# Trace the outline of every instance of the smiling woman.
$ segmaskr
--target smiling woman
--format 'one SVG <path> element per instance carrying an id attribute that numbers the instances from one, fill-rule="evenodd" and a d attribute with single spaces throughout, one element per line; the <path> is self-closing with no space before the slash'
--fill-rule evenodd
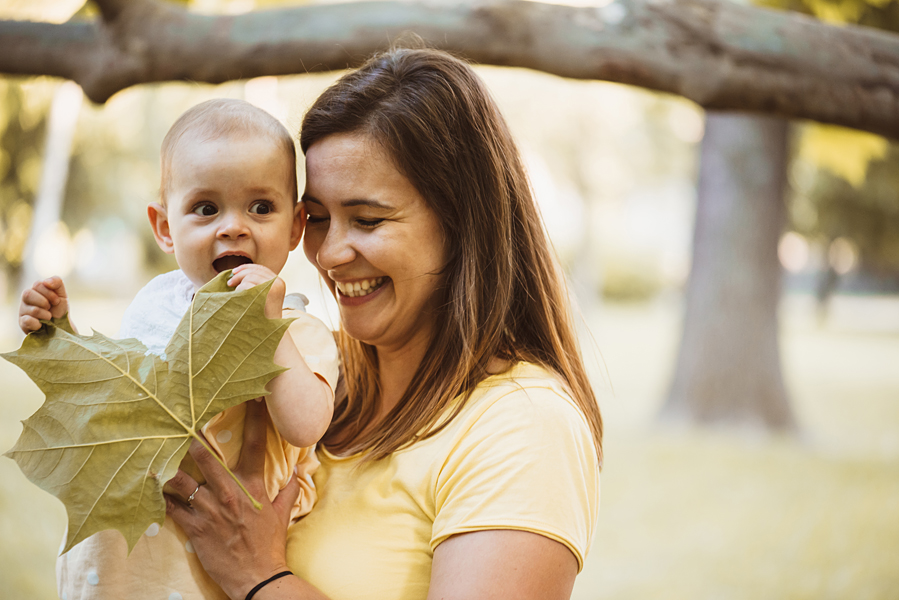
<path id="1" fill-rule="evenodd" d="M 394 351 L 402 353 L 401 360 L 412 353 L 419 356 L 432 338 L 431 328 L 436 320 L 435 304 L 438 300 L 436 291 L 443 279 L 442 273 L 447 261 L 443 232 L 436 216 L 416 189 L 397 169 L 378 143 L 366 135 L 335 134 L 314 145 L 307 152 L 307 187 L 303 196 L 307 207 L 307 223 L 304 245 L 307 257 L 319 270 L 339 301 L 342 330 L 352 338 L 379 348 L 379 359 L 390 361 L 394 358 L 385 354 Z M 382 409 L 388 411 L 392 408 L 382 396 Z"/>
<path id="2" fill-rule="evenodd" d="M 573 331 L 563 279 L 547 241 L 520 158 L 503 119 L 484 86 L 467 64 L 445 53 L 426 49 L 398 49 L 376 56 L 325 91 L 305 116 L 300 136 L 307 166 L 305 252 L 337 299 L 341 317 L 338 341 L 343 360 L 343 376 L 331 425 L 317 448 L 321 466 L 313 478 L 322 495 L 312 512 L 285 530 L 294 484 L 257 514 L 234 491 L 205 450 L 196 445 L 191 452 L 215 491 L 191 508 L 172 500 L 169 513 L 183 525 L 209 574 L 234 598 L 309 598 L 407 600 L 506 597 L 541 600 L 568 598 L 590 544 L 599 505 L 602 422 Z M 259 429 L 251 418 L 247 425 L 243 473 L 251 490 L 259 484 Z M 180 492 L 191 493 L 193 481 L 182 477 Z"/>

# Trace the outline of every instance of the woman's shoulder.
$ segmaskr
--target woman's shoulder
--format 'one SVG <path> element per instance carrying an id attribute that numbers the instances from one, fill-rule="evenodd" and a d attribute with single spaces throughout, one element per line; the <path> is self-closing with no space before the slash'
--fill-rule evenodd
<path id="1" fill-rule="evenodd" d="M 487 378 L 477 386 L 471 396 L 470 401 L 474 404 L 513 403 L 531 399 L 539 399 L 552 405 L 567 406 L 578 409 L 563 379 L 548 368 L 538 364 L 523 361 L 510 365 L 504 370 Z"/>
<path id="2" fill-rule="evenodd" d="M 434 469 L 435 516 L 431 548 L 453 535 L 480 530 L 515 529 L 540 534 L 569 546 L 581 566 L 589 546 L 599 505 L 599 468 L 591 432 L 582 413 L 567 390 L 563 380 L 550 370 L 535 364 L 519 363 L 504 372 L 490 377 L 480 384 L 451 427 L 445 454 Z"/>
<path id="3" fill-rule="evenodd" d="M 469 430 L 473 427 L 495 424 L 503 429 L 516 428 L 539 429 L 554 428 L 558 426 L 588 430 L 586 419 L 560 376 L 543 366 L 527 362 L 518 362 L 502 372 L 489 377 L 477 386 L 458 416 L 462 430 Z"/>

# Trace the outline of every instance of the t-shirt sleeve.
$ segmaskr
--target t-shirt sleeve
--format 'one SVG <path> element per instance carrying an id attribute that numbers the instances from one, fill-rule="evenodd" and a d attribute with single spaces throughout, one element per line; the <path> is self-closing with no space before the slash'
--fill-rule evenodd
<path id="1" fill-rule="evenodd" d="M 286 308 L 282 314 L 284 318 L 296 318 L 289 327 L 288 332 L 297 348 L 311 370 L 328 383 L 332 391 L 336 390 L 339 368 L 339 354 L 333 334 L 323 322 L 302 310 Z"/>
<path id="2" fill-rule="evenodd" d="M 540 534 L 566 545 L 575 556 L 581 569 L 593 536 L 599 505 L 600 486 L 597 456 L 590 431 L 581 413 L 563 391 L 552 385 L 541 387 L 521 387 L 504 395 L 473 417 L 454 445 L 437 477 L 434 520 L 431 544 L 432 550 L 451 535 L 490 529 L 516 529 Z"/>

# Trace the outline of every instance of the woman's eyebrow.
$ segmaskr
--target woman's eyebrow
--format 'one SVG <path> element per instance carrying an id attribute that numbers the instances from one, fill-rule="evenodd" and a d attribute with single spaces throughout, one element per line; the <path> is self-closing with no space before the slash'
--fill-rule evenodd
<path id="1" fill-rule="evenodd" d="M 369 199 L 351 199 L 340 202 L 341 207 L 367 206 L 375 209 L 388 210 L 393 209 L 393 206 Z M 303 193 L 302 200 L 305 202 L 317 204 L 323 207 L 323 203 L 314 197 Z"/>
<path id="2" fill-rule="evenodd" d="M 349 200 L 341 201 L 341 206 L 345 207 L 366 206 L 377 209 L 387 210 L 394 208 L 391 206 L 374 200 L 364 199 L 353 199 Z"/>

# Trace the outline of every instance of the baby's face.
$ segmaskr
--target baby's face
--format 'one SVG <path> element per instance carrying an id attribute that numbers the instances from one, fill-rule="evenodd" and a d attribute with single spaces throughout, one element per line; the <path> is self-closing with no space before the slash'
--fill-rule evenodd
<path id="1" fill-rule="evenodd" d="M 286 262 L 289 252 L 296 247 L 302 234 L 300 211 L 292 196 L 294 172 L 290 163 L 291 157 L 274 141 L 261 136 L 248 137 L 230 136 L 207 141 L 187 140 L 180 142 L 171 157 L 170 180 L 167 187 L 166 209 L 172 245 L 179 267 L 198 288 L 220 272 L 247 263 L 261 264 L 278 274 Z"/>

